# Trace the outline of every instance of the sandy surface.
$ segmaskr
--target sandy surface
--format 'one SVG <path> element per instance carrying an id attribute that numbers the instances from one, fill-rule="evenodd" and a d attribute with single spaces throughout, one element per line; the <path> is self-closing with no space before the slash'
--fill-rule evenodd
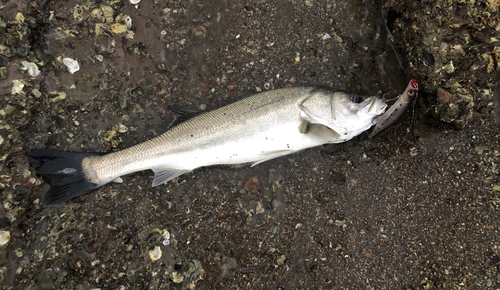
<path id="1" fill-rule="evenodd" d="M 499 127 L 495 120 L 495 108 L 500 35 L 499 1 L 386 1 L 385 6 L 367 1 L 142 1 L 135 6 L 128 2 L 34 1 L 1 1 L 0 15 L 0 236 L 10 235 L 10 240 L 0 248 L 0 289 L 430 289 L 500 289 L 500 228 Z M 85 152 L 112 152 L 162 134 L 173 117 L 167 106 L 206 111 L 226 105 L 242 94 L 290 86 L 323 85 L 393 99 L 403 91 L 411 77 L 423 85 L 416 101 L 399 123 L 371 140 L 364 134 L 344 144 L 312 149 L 251 167 L 214 167 L 198 169 L 164 185 L 151 189 L 152 172 L 143 172 L 123 177 L 124 184 L 111 184 L 55 207 L 43 208 L 38 204 L 49 187 L 30 166 L 24 154 L 32 147 Z M 64 57 L 78 61 L 79 70 L 72 74 L 63 62 Z M 35 63 L 41 73 L 25 71 L 23 61 Z"/>

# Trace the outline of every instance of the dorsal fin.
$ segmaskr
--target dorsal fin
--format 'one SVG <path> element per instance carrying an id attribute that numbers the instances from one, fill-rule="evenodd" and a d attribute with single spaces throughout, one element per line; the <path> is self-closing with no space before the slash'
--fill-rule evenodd
<path id="1" fill-rule="evenodd" d="M 168 106 L 167 108 L 173 113 L 174 113 L 173 121 L 169 124 L 167 129 L 169 129 L 196 116 L 202 113 L 201 111 L 190 110 L 182 109 L 179 108 L 174 106 Z"/>

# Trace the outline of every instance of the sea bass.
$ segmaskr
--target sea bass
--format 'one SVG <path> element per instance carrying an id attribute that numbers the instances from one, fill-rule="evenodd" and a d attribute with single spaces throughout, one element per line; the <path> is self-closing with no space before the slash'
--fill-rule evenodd
<path id="1" fill-rule="evenodd" d="M 120 151 L 103 155 L 42 149 L 31 149 L 26 156 L 39 174 L 49 179 L 51 186 L 42 203 L 46 206 L 55 205 L 113 181 L 121 181 L 120 176 L 151 168 L 154 172 L 153 186 L 157 186 L 197 168 L 212 165 L 252 163 L 252 166 L 268 160 L 327 143 L 339 143 L 347 141 L 367 130 L 374 124 L 374 118 L 385 112 L 386 104 L 377 97 L 363 97 L 358 94 L 318 87 L 295 87 L 262 92 L 220 108 L 194 117 L 173 127 L 160 136 Z"/>

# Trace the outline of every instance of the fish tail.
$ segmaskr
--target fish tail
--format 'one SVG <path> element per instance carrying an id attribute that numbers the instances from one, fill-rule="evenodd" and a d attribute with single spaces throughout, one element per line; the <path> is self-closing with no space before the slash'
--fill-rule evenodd
<path id="1" fill-rule="evenodd" d="M 51 188 L 45 195 L 42 201 L 42 206 L 51 206 L 59 204 L 74 197 L 81 195 L 90 190 L 100 187 L 101 185 L 89 182 L 82 167 L 82 162 L 85 158 L 98 155 L 97 154 L 69 152 L 55 150 L 41 149 L 32 149 L 26 154 L 29 161 L 39 174 L 48 179 L 51 184 Z"/>

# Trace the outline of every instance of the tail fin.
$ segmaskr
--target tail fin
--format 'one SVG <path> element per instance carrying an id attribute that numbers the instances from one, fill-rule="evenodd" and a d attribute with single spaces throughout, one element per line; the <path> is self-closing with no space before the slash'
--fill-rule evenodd
<path id="1" fill-rule="evenodd" d="M 59 204 L 72 198 L 83 194 L 88 191 L 100 186 L 86 180 L 82 166 L 82 162 L 84 158 L 97 155 L 96 154 L 68 152 L 62 151 L 42 149 L 31 149 L 27 154 L 28 160 L 38 173 L 49 180 L 52 186 L 45 196 L 42 202 L 42 206 L 50 206 Z"/>

